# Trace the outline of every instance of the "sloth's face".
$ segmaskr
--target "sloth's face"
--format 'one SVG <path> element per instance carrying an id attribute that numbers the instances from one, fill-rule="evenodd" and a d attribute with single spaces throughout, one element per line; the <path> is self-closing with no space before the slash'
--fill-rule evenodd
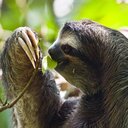
<path id="1" fill-rule="evenodd" d="M 64 33 L 63 35 L 59 35 L 57 39 L 50 48 L 49 51 L 49 55 L 50 53 L 51 58 L 57 62 L 57 67 L 54 69 L 57 71 L 68 81 L 72 84 L 75 84 L 80 74 L 77 72 L 80 72 L 80 68 L 83 67 L 83 62 L 80 61 L 78 57 L 75 56 L 76 53 L 79 46 L 79 41 L 76 36 L 72 33 L 68 32 Z"/>
<path id="2" fill-rule="evenodd" d="M 56 70 L 57 71 L 69 82 L 74 85 L 80 88 L 87 93 L 94 93 L 101 88 L 101 84 L 105 75 L 104 75 L 106 72 L 110 74 L 108 76 L 112 75 L 112 72 L 117 72 L 117 70 L 116 66 L 118 65 L 117 60 L 117 56 L 118 58 L 119 54 L 116 50 L 120 49 L 120 44 L 123 46 L 127 40 L 121 33 L 115 30 L 110 29 L 99 24 L 89 20 L 84 20 L 86 21 L 74 22 L 70 22 L 65 24 L 63 28 L 62 28 L 58 37 L 54 44 L 50 47 L 49 52 L 53 60 L 57 61 L 57 65 Z"/>
<path id="3" fill-rule="evenodd" d="M 73 85 L 74 85 L 80 88 L 85 91 L 86 89 L 89 93 L 89 91 L 94 90 L 95 90 L 96 86 L 95 73 L 89 68 L 87 63 L 88 59 L 88 58 L 84 56 L 84 49 L 76 34 L 75 33 L 70 31 L 65 31 L 67 32 L 60 33 L 60 34 L 57 39 L 49 49 L 49 51 L 48 51 L 52 59 L 56 61 L 57 63 L 57 67 L 54 69 L 58 72 L 69 82 Z M 91 90 L 90 89 L 91 86 Z"/>

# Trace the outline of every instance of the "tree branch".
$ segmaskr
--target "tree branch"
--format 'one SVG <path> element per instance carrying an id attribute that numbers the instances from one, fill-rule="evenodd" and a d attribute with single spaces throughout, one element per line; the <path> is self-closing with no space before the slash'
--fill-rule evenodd
<path id="1" fill-rule="evenodd" d="M 28 82 L 25 86 L 21 93 L 13 100 L 9 103 L 3 104 L 2 108 L 1 106 L 0 108 L 0 112 L 1 112 L 14 106 L 24 94 L 29 87 L 30 87 L 33 80 L 36 75 L 36 74 L 38 70 L 38 65 L 37 63 L 36 67 L 33 72 L 31 77 Z"/>

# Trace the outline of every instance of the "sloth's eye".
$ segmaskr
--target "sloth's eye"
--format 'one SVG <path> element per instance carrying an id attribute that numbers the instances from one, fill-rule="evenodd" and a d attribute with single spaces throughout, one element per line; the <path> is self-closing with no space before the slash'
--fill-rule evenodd
<path id="1" fill-rule="evenodd" d="M 67 44 L 61 46 L 62 51 L 66 54 L 68 54 L 72 53 L 72 47 Z"/>

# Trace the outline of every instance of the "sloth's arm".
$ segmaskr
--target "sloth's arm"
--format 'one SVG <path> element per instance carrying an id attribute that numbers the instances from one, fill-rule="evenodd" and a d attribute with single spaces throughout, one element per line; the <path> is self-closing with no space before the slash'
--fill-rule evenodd
<path id="1" fill-rule="evenodd" d="M 41 69 L 41 62 L 42 56 L 38 46 L 38 39 L 31 29 L 26 27 L 21 27 L 23 28 L 18 28 L 10 37 L 6 42 L 4 49 L 1 55 L 1 62 L 3 73 L 3 81 L 7 94 L 8 95 L 10 99 L 15 98 L 16 98 L 23 89 L 29 80 L 37 64 L 39 64 L 39 66 L 38 71 L 29 88 L 25 93 L 23 96 L 14 107 L 14 113 L 17 127 L 21 125 L 22 127 L 26 128 L 35 128 L 35 125 L 37 128 L 44 127 L 48 127 L 49 123 L 53 117 L 56 112 L 58 111 L 60 104 L 59 91 L 57 90 L 55 82 L 51 73 L 49 72 L 42 74 Z"/>
<path id="2" fill-rule="evenodd" d="M 14 112 L 14 124 L 16 128 L 22 127 L 25 128 L 50 128 L 54 127 L 56 128 L 62 126 L 68 117 L 67 117 L 72 111 L 77 101 L 66 101 L 64 104 L 60 99 L 59 92 L 56 86 L 52 73 L 48 71 L 44 75 L 41 70 L 42 54 L 39 48 L 38 43 L 38 38 L 36 35 L 30 28 L 26 27 L 22 27 L 15 30 L 15 31 L 8 39 L 5 44 L 5 46 L 1 55 L 1 63 L 3 74 L 3 83 L 7 94 L 10 99 L 15 98 L 16 98 L 23 89 L 31 77 L 34 70 L 35 70 L 37 63 L 38 65 L 38 71 L 29 88 L 22 97 L 16 104 L 13 108 Z"/>

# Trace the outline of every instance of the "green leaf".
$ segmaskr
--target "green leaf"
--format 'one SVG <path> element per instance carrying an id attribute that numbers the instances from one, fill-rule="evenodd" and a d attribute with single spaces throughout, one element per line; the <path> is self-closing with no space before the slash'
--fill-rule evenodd
<path id="1" fill-rule="evenodd" d="M 45 71 L 49 69 L 53 69 L 57 66 L 57 62 L 53 60 L 52 59 L 50 56 L 45 56 L 42 61 L 42 72 L 45 73 Z"/>

